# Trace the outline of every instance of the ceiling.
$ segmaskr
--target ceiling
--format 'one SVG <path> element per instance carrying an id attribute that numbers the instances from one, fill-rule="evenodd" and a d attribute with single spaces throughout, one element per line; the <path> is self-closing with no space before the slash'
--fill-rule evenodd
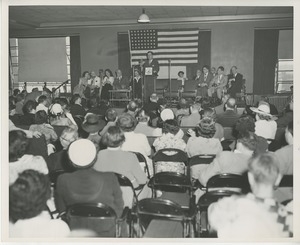
<path id="1" fill-rule="evenodd" d="M 187 19 L 202 18 L 233 16 L 237 17 L 245 15 L 273 15 L 284 14 L 292 16 L 293 14 L 293 7 L 286 7 L 266 6 L 268 7 L 244 6 L 240 7 L 234 6 L 127 6 L 53 6 L 46 6 L 39 5 L 35 6 L 9 6 L 9 26 L 11 30 L 59 27 L 66 27 L 74 25 L 100 24 L 107 25 L 114 23 L 116 24 L 129 23 L 136 23 L 138 16 L 142 13 L 142 9 L 145 8 L 146 13 L 150 18 L 152 23 L 160 21 Z"/>

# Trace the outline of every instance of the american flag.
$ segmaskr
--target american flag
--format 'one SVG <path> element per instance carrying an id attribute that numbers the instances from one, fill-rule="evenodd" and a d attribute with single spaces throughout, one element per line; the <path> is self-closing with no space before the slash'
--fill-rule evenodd
<path id="1" fill-rule="evenodd" d="M 131 65 L 137 65 L 141 59 L 146 60 L 146 53 L 149 51 L 153 51 L 154 55 L 154 58 L 158 60 L 160 66 L 168 66 L 170 59 L 172 64 L 181 65 L 193 64 L 198 63 L 198 36 L 199 30 L 197 29 L 165 30 L 146 29 L 142 30 L 129 30 L 129 37 L 131 60 Z"/>

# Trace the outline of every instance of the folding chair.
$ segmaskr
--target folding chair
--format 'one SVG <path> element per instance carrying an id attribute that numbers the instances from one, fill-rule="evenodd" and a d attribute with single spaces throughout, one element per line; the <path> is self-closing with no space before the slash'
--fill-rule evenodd
<path id="1" fill-rule="evenodd" d="M 202 188 L 207 192 L 218 189 L 219 190 L 226 189 L 224 190 L 232 189 L 232 188 L 237 192 L 241 192 L 245 189 L 246 185 L 246 180 L 242 175 L 227 173 L 222 173 L 224 174 L 219 174 L 214 176 L 209 179 L 207 183 L 205 188 Z"/>
<path id="2" fill-rule="evenodd" d="M 142 154 L 138 152 L 131 152 L 134 153 L 137 157 L 139 162 L 142 168 L 144 168 L 144 171 L 147 175 L 148 179 L 150 179 L 150 172 L 149 167 L 147 163 L 147 161 L 143 154 Z"/>
<path id="3" fill-rule="evenodd" d="M 156 173 L 156 166 L 158 162 L 167 162 L 171 164 L 175 163 L 174 164 L 182 162 L 185 166 L 185 173 L 187 173 L 187 168 L 188 158 L 186 153 L 181 150 L 177 149 L 169 148 L 164 148 L 166 149 L 162 149 L 156 152 L 152 159 L 153 165 L 153 175 L 157 174 Z"/>
<path id="4" fill-rule="evenodd" d="M 195 206 L 188 210 L 184 210 L 176 203 L 169 200 L 148 198 L 140 201 L 137 206 L 135 215 L 137 223 L 135 227 L 136 227 L 138 237 L 193 237 L 194 232 L 193 229 L 195 219 L 196 211 Z"/>
<path id="5" fill-rule="evenodd" d="M 125 207 L 122 214 L 120 218 L 118 218 L 114 210 L 110 207 L 102 203 L 80 203 L 69 206 L 66 211 L 59 216 L 63 216 L 70 228 L 70 230 L 83 229 L 88 229 L 93 231 L 100 237 L 121 237 L 121 225 L 126 219 L 128 215 L 129 209 Z"/>
<path id="6" fill-rule="evenodd" d="M 196 235 L 199 237 L 204 237 L 215 236 L 210 234 L 209 235 L 208 216 L 207 210 L 209 206 L 209 205 L 215 202 L 224 197 L 228 197 L 232 195 L 238 195 L 241 193 L 225 190 L 218 190 L 214 191 L 208 192 L 201 196 L 197 204 L 197 211 L 198 209 L 196 220 Z"/>

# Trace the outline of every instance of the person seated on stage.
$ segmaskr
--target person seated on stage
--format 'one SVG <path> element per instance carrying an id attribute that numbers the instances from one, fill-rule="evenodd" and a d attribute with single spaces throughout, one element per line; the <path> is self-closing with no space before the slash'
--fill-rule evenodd
<path id="1" fill-rule="evenodd" d="M 20 125 L 31 125 L 35 123 L 36 103 L 37 104 L 36 102 L 29 100 L 24 105 L 22 109 L 23 111 L 23 115 L 18 119 L 20 119 L 19 121 Z"/>
<path id="2" fill-rule="evenodd" d="M 103 81 L 101 95 L 101 99 L 108 100 L 109 100 L 109 90 L 111 90 L 113 89 L 114 77 L 112 71 L 110 69 L 106 69 L 105 71 L 105 75 Z"/>
<path id="3" fill-rule="evenodd" d="M 26 150 L 29 144 L 29 141 L 24 131 L 19 130 L 14 130 L 9 132 L 9 184 L 14 183 L 17 178 L 19 174 L 28 169 L 33 169 L 38 171 L 44 174 L 48 174 L 48 170 L 46 162 L 42 156 L 37 156 L 26 154 Z"/>
<path id="4" fill-rule="evenodd" d="M 183 127 L 194 127 L 199 124 L 201 117 L 199 113 L 199 112 L 201 109 L 200 105 L 198 104 L 194 104 L 190 106 L 190 115 L 186 115 L 181 118 L 180 126 Z"/>
<path id="5" fill-rule="evenodd" d="M 208 221 L 211 228 L 216 231 L 219 238 L 240 238 L 256 239 L 280 237 L 293 237 L 293 211 L 289 210 L 274 199 L 274 188 L 280 181 L 281 177 L 278 165 L 278 161 L 273 153 L 265 153 L 253 158 L 249 161 L 248 168 L 248 178 L 252 192 L 241 196 L 235 195 L 223 198 L 217 202 L 210 205 L 208 209 Z"/>
<path id="6" fill-rule="evenodd" d="M 236 100 L 233 98 L 229 98 L 226 103 L 225 106 L 226 111 L 221 114 L 217 115 L 217 117 L 216 121 L 224 127 L 233 127 L 236 123 L 240 116 L 236 111 Z"/>
<path id="7" fill-rule="evenodd" d="M 259 136 L 263 137 L 268 140 L 274 140 L 276 134 L 277 128 L 277 124 L 274 117 L 270 114 L 270 108 L 268 104 L 264 102 L 260 104 L 257 108 L 255 107 L 251 107 L 250 109 L 254 112 L 256 113 L 255 120 L 256 118 L 255 127 L 255 134 Z"/>
<path id="8" fill-rule="evenodd" d="M 188 130 L 188 133 L 191 137 L 188 139 L 187 146 L 186 150 L 189 157 L 192 157 L 201 154 L 217 154 L 221 152 L 222 151 L 222 147 L 221 143 L 219 139 L 213 137 L 215 134 L 216 130 L 215 126 L 215 122 L 212 118 L 206 117 L 202 119 L 201 119 L 199 124 L 198 125 L 195 129 L 195 131 L 191 129 Z"/>
<path id="9" fill-rule="evenodd" d="M 138 123 L 134 131 L 136 133 L 141 133 L 147 136 L 161 136 L 161 130 L 158 128 L 150 127 L 149 124 L 150 117 L 147 115 L 143 109 L 140 109 L 137 113 L 136 118 Z"/>
<path id="10" fill-rule="evenodd" d="M 228 79 L 226 75 L 224 73 L 224 68 L 223 66 L 219 66 L 217 72 L 217 74 L 210 83 L 208 87 L 208 96 L 211 97 L 212 97 L 215 92 L 217 93 L 217 97 L 220 99 L 222 98 L 223 92 L 227 84 Z"/>
<path id="11" fill-rule="evenodd" d="M 209 96 L 208 95 L 208 88 L 213 78 L 213 76 L 210 72 L 209 70 L 209 66 L 208 65 L 204 65 L 202 69 L 202 74 L 200 76 L 199 82 L 197 82 L 197 88 L 196 86 L 197 92 L 197 96 L 200 96 L 201 98 Z"/>
<path id="12" fill-rule="evenodd" d="M 70 112 L 74 118 L 74 116 L 83 116 L 83 118 L 86 114 L 86 112 L 84 108 L 81 103 L 82 102 L 82 98 L 78 94 L 74 94 L 72 97 L 71 102 Z"/>
<path id="13" fill-rule="evenodd" d="M 262 101 L 268 104 L 269 104 L 270 110 L 270 114 L 274 116 L 278 116 L 278 114 L 279 114 L 277 109 L 275 105 L 270 103 L 269 101 L 269 97 L 267 96 L 261 96 L 261 100 L 258 102 L 257 102 L 256 106 L 257 108 Z"/>
<path id="14" fill-rule="evenodd" d="M 182 71 L 180 71 L 178 72 L 178 76 L 177 80 L 181 81 L 181 82 L 180 86 L 184 87 L 186 79 L 187 80 L 189 80 L 185 77 L 184 76 L 184 72 Z"/>
<path id="15" fill-rule="evenodd" d="M 142 81 L 141 72 L 137 69 L 135 69 L 134 72 L 134 76 L 130 84 L 130 86 L 133 92 L 133 98 L 138 99 L 142 99 L 143 88 Z"/>
<path id="16" fill-rule="evenodd" d="M 115 90 L 119 90 L 128 89 L 129 85 L 129 82 L 127 78 L 122 75 L 122 71 L 119 69 L 117 70 L 116 71 L 116 76 L 113 83 L 113 89 Z"/>
<path id="17" fill-rule="evenodd" d="M 197 69 L 196 73 L 196 77 L 195 75 L 194 80 L 198 83 L 199 83 L 200 77 L 202 73 L 200 69 Z"/>
<path id="18" fill-rule="evenodd" d="M 49 177 L 34 170 L 27 170 L 20 173 L 20 174 L 15 182 L 9 188 L 9 217 L 10 221 L 9 228 L 9 236 L 12 238 L 51 238 L 66 237 L 70 235 L 70 230 L 68 226 L 64 221 L 57 219 L 52 219 L 46 210 L 47 204 L 51 197 L 51 191 Z"/>
<path id="19" fill-rule="evenodd" d="M 80 77 L 78 85 L 75 86 L 73 92 L 74 96 L 76 94 L 78 94 L 83 98 L 89 97 L 90 89 L 88 88 L 89 78 L 90 80 L 90 75 L 88 71 L 84 71 L 81 78 Z"/>
<path id="20" fill-rule="evenodd" d="M 237 72 L 237 67 L 235 66 L 233 66 L 230 71 L 230 73 L 228 76 L 228 84 L 226 84 L 227 86 L 227 93 L 230 94 L 231 97 L 235 98 L 237 93 L 241 93 L 241 92 L 243 85 L 243 75 Z"/>
<path id="21" fill-rule="evenodd" d="M 169 148 L 178 149 L 184 151 L 186 150 L 186 144 L 183 139 L 179 138 L 176 136 L 180 129 L 178 124 L 176 120 L 169 119 L 169 120 L 164 121 L 162 131 L 162 136 L 156 139 L 155 140 L 153 144 L 154 147 L 156 152 L 162 149 Z M 181 162 L 159 162 L 156 164 L 156 168 L 155 172 L 163 172 L 167 171 L 180 173 L 184 174 L 185 172 L 185 164 Z"/>
<path id="22" fill-rule="evenodd" d="M 277 127 L 280 128 L 288 126 L 289 123 L 293 121 L 293 98 L 292 98 L 283 115 L 276 120 L 277 124 Z"/>
<path id="23" fill-rule="evenodd" d="M 116 126 L 117 118 L 118 120 L 118 115 L 116 110 L 112 108 L 111 108 L 107 109 L 107 110 L 105 114 L 105 120 L 107 123 L 105 127 L 103 128 L 99 134 L 101 136 L 103 136 L 108 129 L 108 128 L 112 126 Z"/>
<path id="24" fill-rule="evenodd" d="M 88 81 L 88 85 L 90 88 L 91 92 L 91 96 L 95 96 L 98 97 L 100 96 L 99 91 L 100 93 L 101 81 L 100 77 L 98 77 L 94 71 L 91 71 L 90 75 L 90 79 Z"/>
<path id="25" fill-rule="evenodd" d="M 36 108 L 36 112 L 39 112 L 37 111 L 44 110 L 48 115 L 48 101 L 46 96 L 44 95 L 42 95 L 38 97 L 38 104 Z"/>
<path id="26" fill-rule="evenodd" d="M 213 76 L 214 78 L 217 74 L 217 72 L 215 67 L 211 67 L 210 72 Z"/>

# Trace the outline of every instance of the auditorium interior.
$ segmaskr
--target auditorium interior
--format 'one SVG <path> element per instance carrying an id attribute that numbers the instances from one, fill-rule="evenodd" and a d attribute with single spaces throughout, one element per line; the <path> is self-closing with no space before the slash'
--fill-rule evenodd
<path id="1" fill-rule="evenodd" d="M 9 224 L 4 233 L 8 240 L 16 238 L 44 238 L 63 239 L 67 237 L 94 238 L 112 237 L 125 238 L 203 238 L 248 239 L 253 240 L 296 237 L 293 227 L 294 207 L 298 205 L 293 198 L 293 145 L 294 23 L 294 6 L 217 6 L 201 5 L 195 1 L 193 5 L 19 5 L 8 5 L 8 40 L 9 137 L 9 174 L 5 177 L 9 186 L 9 203 L 6 217 Z"/>

